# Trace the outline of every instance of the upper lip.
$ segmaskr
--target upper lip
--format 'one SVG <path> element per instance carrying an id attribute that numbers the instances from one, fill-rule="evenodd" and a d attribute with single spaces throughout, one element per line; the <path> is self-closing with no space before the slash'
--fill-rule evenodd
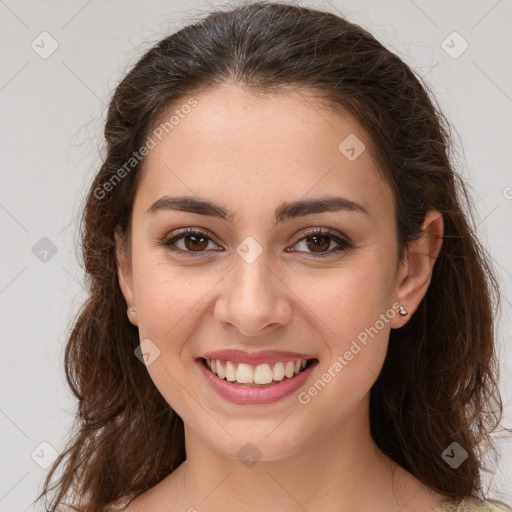
<path id="1" fill-rule="evenodd" d="M 287 351 L 265 350 L 248 352 L 243 350 L 235 349 L 222 349 L 208 352 L 201 355 L 200 357 L 208 359 L 225 360 L 236 362 L 256 365 L 266 363 L 273 363 L 286 361 L 290 361 L 316 359 L 315 355 Z"/>

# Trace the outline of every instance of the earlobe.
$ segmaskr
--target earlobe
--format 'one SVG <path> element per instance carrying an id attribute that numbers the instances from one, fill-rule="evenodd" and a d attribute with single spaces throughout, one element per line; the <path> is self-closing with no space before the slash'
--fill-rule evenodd
<path id="1" fill-rule="evenodd" d="M 444 223 L 442 213 L 432 210 L 427 212 L 422 228 L 422 234 L 420 238 L 410 243 L 407 249 L 406 259 L 401 265 L 398 273 L 396 298 L 397 302 L 403 305 L 408 310 L 408 315 L 396 315 L 391 323 L 391 328 L 398 328 L 404 325 L 415 311 L 428 290 L 432 277 L 434 265 L 441 251 L 444 231 Z"/>
<path id="2" fill-rule="evenodd" d="M 137 325 L 136 316 L 133 312 L 136 311 L 133 290 L 133 280 L 130 262 L 128 261 L 122 239 L 118 232 L 115 232 L 116 250 L 117 273 L 118 277 L 119 285 L 127 306 L 127 312 L 129 320 L 132 324 Z"/>

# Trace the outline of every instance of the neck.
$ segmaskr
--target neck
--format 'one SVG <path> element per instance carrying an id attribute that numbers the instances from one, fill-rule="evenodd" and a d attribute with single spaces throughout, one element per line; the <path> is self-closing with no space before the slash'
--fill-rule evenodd
<path id="1" fill-rule="evenodd" d="M 243 461 L 220 452 L 204 441 L 202 437 L 186 425 L 185 432 L 187 459 L 175 473 L 175 486 L 178 479 L 178 509 L 206 512 L 222 510 L 243 510 L 247 512 L 266 510 L 278 510 L 285 512 L 328 510 L 346 511 L 361 510 L 371 511 L 396 510 L 421 493 L 426 488 L 387 457 L 379 450 L 370 434 L 369 421 L 361 422 L 365 414 L 352 415 L 350 420 L 332 432 L 324 432 L 317 438 L 306 440 L 299 449 L 279 460 L 264 460 L 265 458 Z M 361 412 L 368 411 L 367 404 L 361 404 Z"/>

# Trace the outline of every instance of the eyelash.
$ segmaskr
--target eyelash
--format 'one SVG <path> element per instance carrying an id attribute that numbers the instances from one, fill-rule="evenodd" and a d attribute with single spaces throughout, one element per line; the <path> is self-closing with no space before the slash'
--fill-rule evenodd
<path id="1" fill-rule="evenodd" d="M 329 239 L 339 244 L 339 247 L 323 252 L 316 253 L 308 252 L 316 258 L 320 258 L 335 254 L 353 248 L 353 244 L 339 235 L 336 231 L 326 228 L 317 229 L 301 233 L 301 237 L 296 240 L 293 245 L 306 239 L 315 236 L 321 236 L 325 237 L 327 234 Z M 207 232 L 191 228 L 186 228 L 162 240 L 161 244 L 176 253 L 181 253 L 193 257 L 197 257 L 206 251 L 191 251 L 180 249 L 173 247 L 174 243 L 188 235 L 198 235 L 206 238 L 215 243 L 214 239 L 209 236 Z"/>

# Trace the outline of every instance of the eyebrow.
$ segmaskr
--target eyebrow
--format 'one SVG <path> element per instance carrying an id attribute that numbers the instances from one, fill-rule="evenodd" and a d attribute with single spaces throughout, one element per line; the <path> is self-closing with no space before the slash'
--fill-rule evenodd
<path id="1" fill-rule="evenodd" d="M 370 216 L 368 210 L 361 204 L 355 201 L 340 197 L 325 197 L 321 198 L 282 203 L 275 211 L 274 224 L 295 218 L 303 216 L 327 212 L 341 211 L 358 212 Z M 234 214 L 223 207 L 213 202 L 206 200 L 188 196 L 173 197 L 167 196 L 163 196 L 151 205 L 147 211 L 147 215 L 153 215 L 158 212 L 170 210 L 181 211 L 203 215 L 217 217 L 223 220 L 230 221 L 234 219 Z"/>

